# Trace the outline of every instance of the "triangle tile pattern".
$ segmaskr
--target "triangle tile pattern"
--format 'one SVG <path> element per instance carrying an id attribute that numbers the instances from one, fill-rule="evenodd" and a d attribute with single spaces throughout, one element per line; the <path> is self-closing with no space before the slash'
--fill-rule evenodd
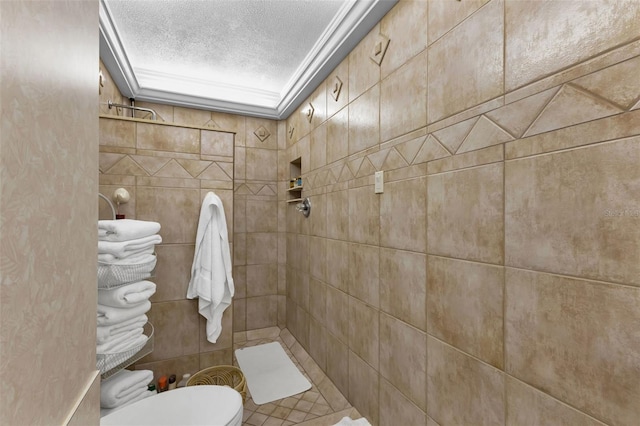
<path id="1" fill-rule="evenodd" d="M 527 129 L 547 104 L 558 91 L 560 87 L 556 87 L 542 92 L 507 105 L 490 112 L 486 114 L 487 117 L 506 130 L 513 136 L 517 138 L 521 137 Z"/>
<path id="2" fill-rule="evenodd" d="M 112 174 L 128 175 L 139 176 L 148 176 L 149 174 L 129 156 L 125 156 L 124 158 L 119 161 L 106 172 Z"/>
<path id="3" fill-rule="evenodd" d="M 456 152 L 478 119 L 478 117 L 473 117 L 473 118 L 460 122 L 432 133 L 451 154 Z"/>
<path id="4" fill-rule="evenodd" d="M 204 127 L 212 128 L 217 129 L 215 128 L 220 128 L 220 127 L 217 122 L 216 122 L 212 119 L 208 121 L 204 124 Z"/>
<path id="5" fill-rule="evenodd" d="M 265 185 L 261 183 L 247 183 L 246 185 L 252 194 L 255 195 L 259 193 Z"/>
<path id="6" fill-rule="evenodd" d="M 216 162 L 216 164 L 230 177 L 228 178 L 232 178 L 233 174 L 233 163 L 223 162 Z"/>
<path id="7" fill-rule="evenodd" d="M 191 176 L 195 178 L 203 171 L 213 163 L 210 161 L 194 160 L 178 159 L 177 161 L 184 169 L 188 171 Z"/>
<path id="8" fill-rule="evenodd" d="M 125 156 L 125 154 L 111 153 L 99 152 L 99 171 L 104 172 L 108 170 Z"/>
<path id="9" fill-rule="evenodd" d="M 640 100 L 630 109 L 633 110 L 640 109 Z"/>
<path id="10" fill-rule="evenodd" d="M 622 110 L 610 103 L 594 96 L 583 90 L 575 87 L 570 84 L 565 84 L 558 93 L 549 103 L 527 131 L 525 137 L 566 127 L 577 124 L 613 115 L 620 113 Z"/>
<path id="11" fill-rule="evenodd" d="M 153 176 L 161 177 L 180 178 L 192 178 L 191 174 L 180 165 L 176 161 L 172 159 L 161 169 Z"/>
<path id="12" fill-rule="evenodd" d="M 417 155 L 416 156 L 413 161 L 413 164 L 417 164 L 426 162 L 446 157 L 451 155 L 437 139 L 433 135 L 429 135 L 426 139 Z"/>
<path id="13" fill-rule="evenodd" d="M 347 165 L 354 176 L 357 176 L 358 172 L 360 169 L 363 161 L 365 157 L 360 157 L 355 159 L 348 161 Z"/>
<path id="14" fill-rule="evenodd" d="M 463 142 L 457 153 L 461 153 L 476 150 L 510 141 L 514 139 L 513 137 L 490 120 L 484 116 L 481 116 Z"/>
<path id="15" fill-rule="evenodd" d="M 401 155 L 397 151 L 395 148 L 392 148 L 386 158 L 385 162 L 383 164 L 383 170 L 392 170 L 401 168 L 406 167 L 409 165 Z"/>
<path id="16" fill-rule="evenodd" d="M 148 156 L 136 155 L 130 156 L 152 176 L 168 163 L 171 159 L 164 157 Z"/>
<path id="17" fill-rule="evenodd" d="M 221 169 L 217 163 L 213 163 L 204 171 L 197 177 L 200 179 L 227 181 L 231 180 L 231 179 L 224 170 Z"/>
<path id="18" fill-rule="evenodd" d="M 270 185 L 265 185 L 254 195 L 269 196 L 273 196 L 277 195 L 275 188 Z"/>
<path id="19" fill-rule="evenodd" d="M 376 170 L 381 170 L 388 154 L 389 154 L 390 149 L 385 149 L 369 155 L 367 157 Z"/>
<path id="20" fill-rule="evenodd" d="M 626 61 L 585 76 L 573 81 L 572 83 L 586 90 L 610 101 L 614 103 L 624 110 L 628 110 L 640 97 L 640 56 Z"/>
<path id="21" fill-rule="evenodd" d="M 235 189 L 235 193 L 238 195 L 253 195 L 253 194 L 246 184 L 241 184 Z"/>
<path id="22" fill-rule="evenodd" d="M 365 158 L 359 171 L 357 177 L 361 177 L 371 175 L 376 171 L 376 169 L 368 158 Z"/>
<path id="23" fill-rule="evenodd" d="M 328 170 L 323 170 L 317 174 L 316 181 L 316 185 L 320 186 L 328 184 L 327 183 L 327 179 L 329 174 Z"/>
<path id="24" fill-rule="evenodd" d="M 426 138 L 425 136 L 419 136 L 421 137 L 399 144 L 394 147 L 407 163 L 411 164 L 420 150 Z"/>
<path id="25" fill-rule="evenodd" d="M 347 165 L 345 164 L 338 180 L 340 182 L 348 181 L 354 178 L 355 177 Z"/>
<path id="26" fill-rule="evenodd" d="M 307 190 L 315 188 L 316 182 L 316 178 L 317 174 L 313 174 L 306 176 L 306 177 L 303 183 L 304 183 L 304 186 Z"/>

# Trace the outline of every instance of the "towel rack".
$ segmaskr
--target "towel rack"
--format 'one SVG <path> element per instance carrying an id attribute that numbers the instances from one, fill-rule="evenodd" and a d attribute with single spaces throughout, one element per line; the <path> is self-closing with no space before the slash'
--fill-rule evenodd
<path id="1" fill-rule="evenodd" d="M 99 197 L 103 199 L 107 202 L 110 207 L 112 212 L 113 220 L 117 219 L 116 218 L 116 211 L 114 206 L 110 199 L 104 195 L 100 193 L 99 192 Z"/>

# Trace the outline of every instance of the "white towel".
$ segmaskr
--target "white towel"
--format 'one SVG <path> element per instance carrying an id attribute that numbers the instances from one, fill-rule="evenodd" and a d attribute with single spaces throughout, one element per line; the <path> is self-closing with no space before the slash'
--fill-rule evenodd
<path id="1" fill-rule="evenodd" d="M 146 301 L 156 292 L 156 286 L 153 282 L 147 281 L 140 281 L 111 289 L 98 289 L 98 304 L 114 307 L 126 308 L 137 305 Z"/>
<path id="2" fill-rule="evenodd" d="M 103 326 L 97 325 L 97 344 L 103 344 L 109 341 L 109 340 L 125 334 L 130 331 L 144 326 L 148 322 L 148 318 L 144 313 L 131 319 L 111 325 Z"/>
<path id="3" fill-rule="evenodd" d="M 157 395 L 157 391 L 150 391 L 148 390 L 143 392 L 138 396 L 131 400 L 117 407 L 113 408 L 100 408 L 100 417 L 103 417 L 116 411 L 124 407 L 133 403 L 149 397 Z"/>
<path id="4" fill-rule="evenodd" d="M 108 344 L 97 346 L 96 353 L 99 354 L 114 354 L 129 351 L 137 347 L 142 348 L 149 338 L 140 331 L 137 335 L 120 342 L 116 344 Z"/>
<path id="5" fill-rule="evenodd" d="M 97 345 L 96 352 L 101 354 L 121 352 L 128 350 L 127 345 L 135 346 L 137 344 L 139 336 L 143 335 L 144 331 L 143 327 L 140 327 L 112 337 L 105 342 Z M 126 349 L 120 349 L 124 347 Z"/>
<path id="6" fill-rule="evenodd" d="M 349 417 L 343 417 L 339 422 L 334 425 L 335 426 L 371 426 L 367 419 L 363 417 L 359 419 L 354 420 Z"/>
<path id="7" fill-rule="evenodd" d="M 187 295 L 188 299 L 199 298 L 199 313 L 207 319 L 206 332 L 208 341 L 215 343 L 221 332 L 222 315 L 225 309 L 231 304 L 231 300 L 234 294 L 234 286 L 229 248 L 226 219 L 221 199 L 209 191 L 204 200 L 201 208 L 197 233 L 195 251 L 190 280 Z"/>
<path id="8" fill-rule="evenodd" d="M 134 371 L 126 370 L 122 370 L 102 382 L 100 388 L 100 397 L 101 407 L 112 408 L 120 406 L 138 396 L 143 392 L 147 391 L 148 384 L 153 380 L 153 372 L 149 370 L 140 370 Z"/>
<path id="9" fill-rule="evenodd" d="M 97 325 L 103 326 L 117 324 L 139 316 L 148 312 L 151 307 L 151 303 L 147 301 L 138 305 L 127 308 L 118 308 L 97 304 Z"/>
<path id="10" fill-rule="evenodd" d="M 120 242 L 137 239 L 150 236 L 158 233 L 161 227 L 159 223 L 150 221 L 146 221 L 127 219 L 123 219 L 121 220 L 102 220 L 98 221 L 99 239 L 103 241 L 107 241 Z"/>
<path id="11" fill-rule="evenodd" d="M 124 265 L 137 264 L 141 264 L 149 262 L 153 259 L 155 250 L 155 244 L 151 244 L 147 247 L 138 251 L 129 251 L 125 252 L 125 256 L 120 258 L 108 253 L 98 253 L 98 261 L 104 263 Z"/>
<path id="12" fill-rule="evenodd" d="M 102 241 L 98 241 L 98 253 L 108 253 L 120 258 L 126 257 L 127 254 L 145 249 L 146 249 L 162 242 L 161 236 L 156 234 L 156 235 L 149 236 L 137 239 L 119 242 Z"/>

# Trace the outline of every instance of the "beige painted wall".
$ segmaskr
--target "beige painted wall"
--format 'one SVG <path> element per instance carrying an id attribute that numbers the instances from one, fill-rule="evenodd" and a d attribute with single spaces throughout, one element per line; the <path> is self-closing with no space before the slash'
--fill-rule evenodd
<path id="1" fill-rule="evenodd" d="M 96 289 L 96 268 L 97 234 L 96 230 L 98 175 L 97 67 L 98 61 L 98 1 L 0 2 L 1 26 L 1 73 L 0 84 L 2 112 L 0 171 L 0 376 L 3 382 L 0 404 L 0 423 L 7 425 L 63 424 L 73 418 L 76 424 L 97 424 L 99 415 L 95 365 Z"/>
<path id="2" fill-rule="evenodd" d="M 302 157 L 304 196 L 311 197 L 312 213 L 307 220 L 289 206 L 287 218 L 287 327 L 356 408 L 373 423 L 382 425 L 491 424 L 634 424 L 640 414 L 640 333 L 640 111 L 640 3 L 636 1 L 400 1 L 286 122 L 287 162 Z M 380 67 L 370 57 L 386 36 L 391 40 Z M 385 193 L 374 195 L 373 172 L 385 171 Z M 304 111 L 309 101 L 316 111 L 310 123 Z M 279 171 L 283 183 L 289 178 L 286 160 Z M 337 102 L 333 96 L 341 80 L 343 84 Z"/>

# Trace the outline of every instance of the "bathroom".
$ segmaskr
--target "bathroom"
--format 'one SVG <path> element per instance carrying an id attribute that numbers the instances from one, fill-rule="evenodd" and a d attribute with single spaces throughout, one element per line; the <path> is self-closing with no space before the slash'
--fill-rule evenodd
<path id="1" fill-rule="evenodd" d="M 0 364 L 5 386 L 0 402 L 0 424 L 99 424 L 99 376 L 95 366 L 96 218 L 108 213 L 96 197 L 124 186 L 132 199 L 118 208 L 126 217 L 161 222 L 163 243 L 158 249 L 157 287 L 148 316 L 155 327 L 155 350 L 135 367 L 179 375 L 213 365 L 231 364 L 235 346 L 263 333 L 284 330 L 317 374 L 373 425 L 550 424 L 632 425 L 640 418 L 640 105 L 640 1 L 400 0 L 291 114 L 278 120 L 138 101 L 135 106 L 153 108 L 159 117 L 127 119 L 128 110 L 109 109 L 105 102 L 127 103 L 98 54 L 98 2 L 0 2 L 2 135 L 0 225 Z M 223 319 L 223 333 L 215 344 L 207 342 L 196 301 L 186 299 L 200 202 L 212 190 L 224 201 L 231 245 L 236 294 Z M 298 165 L 312 209 L 307 219 L 289 201 L 293 165 Z M 384 192 L 375 193 L 374 174 L 384 171 Z M 370 57 L 388 39 L 389 43 L 379 63 Z M 98 70 L 103 77 L 99 95 Z"/>

